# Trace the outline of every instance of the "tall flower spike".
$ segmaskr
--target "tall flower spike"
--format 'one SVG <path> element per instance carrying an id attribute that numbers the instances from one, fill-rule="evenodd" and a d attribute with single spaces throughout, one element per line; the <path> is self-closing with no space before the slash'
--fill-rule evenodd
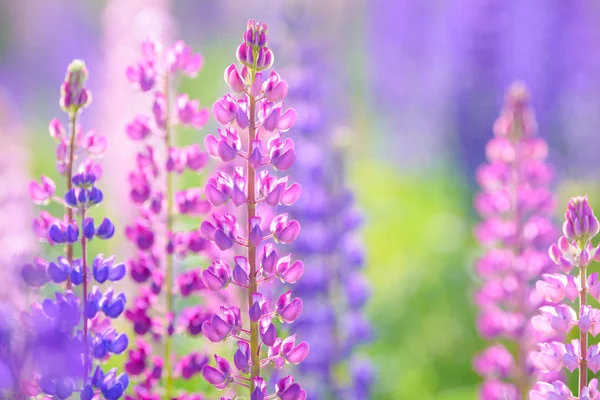
<path id="1" fill-rule="evenodd" d="M 334 133 L 342 120 L 326 110 L 339 92 L 340 79 L 336 79 L 333 43 L 324 41 L 322 31 L 297 39 L 295 33 L 312 24 L 319 25 L 313 7 L 288 2 L 284 17 L 289 27 L 288 37 L 282 49 L 290 49 L 287 57 L 278 55 L 279 60 L 286 58 L 291 65 L 288 83 L 273 73 L 266 82 L 268 97 L 276 99 L 288 92 L 287 101 L 299 109 L 308 111 L 299 115 L 294 131 L 298 133 L 295 142 L 296 149 L 304 155 L 289 170 L 290 176 L 303 184 L 303 195 L 290 207 L 280 206 L 302 222 L 303 234 L 289 246 L 295 257 L 310 261 L 310 272 L 298 282 L 294 294 L 302 298 L 304 306 L 303 311 L 290 330 L 311 343 L 311 352 L 295 373 L 295 377 L 301 380 L 311 398 L 320 399 L 334 398 L 355 399 L 369 399 L 373 374 L 370 363 L 356 354 L 359 346 L 372 338 L 371 325 L 363 314 L 369 295 L 369 287 L 363 276 L 364 254 L 357 231 L 362 221 L 354 203 L 352 190 L 346 183 L 344 151 Z M 303 271 L 291 267 L 292 263 L 290 257 L 282 257 L 274 268 L 284 284 L 296 281 Z M 274 189 L 271 195 L 284 203 L 293 192 L 292 186 L 272 176 L 265 176 L 263 180 L 270 180 Z"/>
<path id="2" fill-rule="evenodd" d="M 529 105 L 529 96 L 522 84 L 514 84 L 508 91 L 504 108 L 494 127 L 494 138 L 487 144 L 486 153 L 489 162 L 478 169 L 477 179 L 482 188 L 475 200 L 475 208 L 484 220 L 475 230 L 475 236 L 484 248 L 484 253 L 475 266 L 476 273 L 483 282 L 475 296 L 475 300 L 480 309 L 477 323 L 480 334 L 494 344 L 474 358 L 474 368 L 485 380 L 480 391 L 480 399 L 495 399 L 493 387 L 502 386 L 507 393 L 515 393 L 516 398 L 524 398 L 536 380 L 550 381 L 557 378 L 557 374 L 550 374 L 536 366 L 529 354 L 539 342 L 550 341 L 564 337 L 564 332 L 556 332 L 556 336 L 544 337 L 535 331 L 529 321 L 542 304 L 550 307 L 552 303 L 543 302 L 533 291 L 532 280 L 553 272 L 555 268 L 540 247 L 548 245 L 553 229 L 549 216 L 554 208 L 554 201 L 548 189 L 551 177 L 550 169 L 545 163 L 547 152 L 546 142 L 536 135 L 534 115 Z M 503 338 L 515 343 L 515 353 L 511 352 L 498 341 Z"/>
<path id="3" fill-rule="evenodd" d="M 52 398 L 63 399 L 72 398 L 77 392 L 82 400 L 89 400 L 101 394 L 106 399 L 115 400 L 123 397 L 129 382 L 127 374 L 118 374 L 116 369 L 106 371 L 101 367 L 111 355 L 123 353 L 128 346 L 128 337 L 112 328 L 110 320 L 119 317 L 124 310 L 126 299 L 124 293 L 117 293 L 111 288 L 103 289 L 100 285 L 121 280 L 125 275 L 125 264 L 116 262 L 114 256 L 108 258 L 99 253 L 90 265 L 88 257 L 88 244 L 92 239 L 107 240 L 113 236 L 115 229 L 113 223 L 107 218 L 96 222 L 89 216 L 88 211 L 103 201 L 102 191 L 96 187 L 97 176 L 92 164 L 85 162 L 80 167 L 80 172 L 68 177 L 70 181 L 63 199 L 54 196 L 54 187 L 45 178 L 33 192 L 38 200 L 42 197 L 39 193 L 51 191 L 47 198 L 56 200 L 67 207 L 72 218 L 66 221 L 54 220 L 42 236 L 55 243 L 67 243 L 71 245 L 66 257 L 61 256 L 49 262 L 39 258 L 23 267 L 22 274 L 25 281 L 36 290 L 49 282 L 60 285 L 68 281 L 70 285 L 81 286 L 81 296 L 70 289 L 55 292 L 52 297 L 41 299 L 41 304 L 34 303 L 23 317 L 23 334 L 31 362 L 28 366 L 35 377 L 30 395 L 43 394 Z M 91 94 L 82 86 L 88 76 L 83 62 L 75 62 L 70 66 L 63 88 L 62 106 L 74 119 L 80 108 L 88 104 Z M 74 153 L 74 143 L 81 144 L 90 151 L 96 152 L 98 142 L 87 134 L 83 136 L 74 131 L 69 152 Z M 81 258 L 71 259 L 73 246 L 80 246 Z M 66 141 L 66 136 L 57 129 L 52 135 Z M 34 229 L 43 231 L 41 226 L 34 224 Z M 68 160 L 71 165 L 75 159 L 71 155 Z M 97 285 L 91 286 L 92 278 Z"/>
<path id="4" fill-rule="evenodd" d="M 140 338 L 129 354 L 127 369 L 135 377 L 137 397 L 164 395 L 164 398 L 185 398 L 186 394 L 175 394 L 175 378 L 189 379 L 198 374 L 208 361 L 207 357 L 198 353 L 188 354 L 176 361 L 172 335 L 186 332 L 193 336 L 200 336 L 202 323 L 209 317 L 205 305 L 193 306 L 176 313 L 174 294 L 178 291 L 184 298 L 207 290 L 198 270 L 188 270 L 175 277 L 176 268 L 182 266 L 185 259 L 209 251 L 212 246 L 197 230 L 187 231 L 178 230 L 175 224 L 186 219 L 199 219 L 210 210 L 210 204 L 205 200 L 201 189 L 177 187 L 177 176 L 189 171 L 201 173 L 209 158 L 196 143 L 185 147 L 175 147 L 175 128 L 179 125 L 200 130 L 208 120 L 208 110 L 200 107 L 198 101 L 190 99 L 187 94 L 172 94 L 172 83 L 179 74 L 195 76 L 201 67 L 203 57 L 180 41 L 166 50 L 158 41 L 148 39 L 141 44 L 142 59 L 126 71 L 127 78 L 142 92 L 150 92 L 154 100 L 150 115 L 138 115 L 125 128 L 130 139 L 145 143 L 137 154 L 135 168 L 128 177 L 131 187 L 130 197 L 140 214 L 125 230 L 126 237 L 136 246 L 137 254 L 129 260 L 131 276 L 140 286 L 138 296 L 125 314 L 139 336 L 149 335 L 156 344 L 152 346 Z M 209 285 L 227 284 L 219 264 L 215 269 Z M 161 355 L 152 356 L 153 351 Z M 159 394 L 159 387 L 165 389 Z"/>
<path id="5" fill-rule="evenodd" d="M 598 282 L 598 272 L 588 274 L 587 268 L 593 259 L 598 258 L 598 247 L 593 247 L 591 240 L 600 232 L 600 224 L 589 204 L 587 197 L 572 197 L 568 204 L 563 227 L 563 234 L 556 243 L 551 245 L 549 251 L 550 257 L 562 272 L 544 276 L 542 280 L 537 282 L 537 293 L 549 302 L 562 302 L 567 300 L 571 303 L 578 299 L 578 305 L 575 309 L 566 304 L 540 307 L 540 314 L 534 317 L 532 321 L 534 327 L 540 334 L 548 336 L 568 334 L 576 325 L 579 331 L 579 338 L 567 343 L 556 341 L 548 343 L 541 343 L 537 352 L 533 352 L 531 356 L 535 366 L 543 371 L 557 372 L 564 368 L 572 372 L 578 368 L 579 383 L 577 395 L 568 399 L 581 399 L 590 400 L 599 398 L 597 378 L 589 380 L 588 370 L 597 373 L 600 369 L 599 345 L 595 344 L 590 346 L 588 342 L 589 334 L 595 337 L 600 333 L 600 310 L 589 305 L 590 296 L 596 300 L 600 299 L 600 286 Z M 573 395 L 561 381 L 556 381 L 551 384 L 539 382 L 530 393 L 531 399 L 566 398 Z M 574 270 L 574 275 L 568 274 Z"/>
<path id="6" fill-rule="evenodd" d="M 72 177 L 79 171 L 87 171 L 100 178 L 102 171 L 101 166 L 95 161 L 102 156 L 107 146 L 106 138 L 92 130 L 85 133 L 78 123 L 78 118 L 81 111 L 91 103 L 91 92 L 85 86 L 88 76 L 88 70 L 83 60 L 74 60 L 68 67 L 61 89 L 60 104 L 63 110 L 68 116 L 68 128 L 66 129 L 59 119 L 54 119 L 50 122 L 49 131 L 52 138 L 57 142 L 56 159 L 58 172 L 64 177 L 67 191 L 72 189 Z M 42 205 L 46 205 L 53 201 L 65 205 L 65 212 L 62 217 L 56 218 L 46 211 L 42 211 L 39 218 L 34 220 L 35 233 L 41 241 L 48 242 L 52 245 L 64 243 L 65 255 L 71 264 L 73 260 L 73 241 L 55 241 L 48 234 L 50 225 L 59 219 L 68 224 L 73 220 L 73 208 L 66 204 L 60 198 L 55 196 L 56 185 L 52 179 L 42 175 L 39 181 L 32 181 L 29 185 L 29 193 L 33 202 Z M 66 285 L 67 290 L 71 288 L 71 281 L 67 278 Z"/>
<path id="7" fill-rule="evenodd" d="M 298 400 L 306 399 L 306 392 L 290 377 L 294 388 L 286 387 L 287 391 L 277 387 L 273 388 L 270 395 L 265 383 L 269 381 L 263 374 L 263 369 L 272 363 L 277 368 L 282 368 L 286 363 L 299 364 L 308 356 L 309 346 L 292 335 L 284 339 L 277 337 L 276 318 L 285 323 L 291 323 L 299 316 L 303 302 L 291 294 L 284 294 L 276 304 L 261 293 L 260 285 L 276 278 L 275 266 L 280 259 L 271 242 L 290 243 L 300 234 L 300 224 L 284 213 L 274 218 L 266 207 L 293 203 L 299 195 L 300 185 L 288 185 L 288 177 L 278 181 L 268 173 L 268 167 L 284 170 L 290 167 L 296 157 L 293 142 L 290 138 L 283 139 L 283 132 L 289 130 L 295 121 L 296 112 L 292 109 L 283 110 L 284 90 L 271 97 L 272 89 L 261 71 L 270 67 L 274 56 L 267 46 L 267 25 L 250 20 L 237 54 L 241 69 L 233 64 L 226 69 L 224 77 L 232 92 L 213 103 L 213 114 L 221 126 L 218 136 L 208 135 L 205 140 L 206 149 L 210 155 L 234 166 L 237 158 L 246 165 L 236 168 L 232 177 L 230 171 L 220 171 L 216 177 L 210 179 L 205 190 L 214 206 L 221 205 L 231 198 L 233 205 L 244 210 L 240 215 L 213 213 L 214 223 L 205 220 L 201 227 L 202 234 L 224 251 L 232 248 L 242 253 L 231 262 L 218 260 L 203 275 L 204 283 L 217 291 L 228 283 L 245 289 L 247 293 L 247 307 L 224 306 L 221 313 L 202 325 L 202 329 L 208 339 L 217 342 L 230 339 L 237 348 L 233 361 L 238 372 L 233 373 L 229 362 L 216 355 L 217 367 L 206 365 L 201 372 L 207 381 L 222 390 L 234 384 L 248 388 L 248 397 L 254 399 L 277 397 Z M 300 261 L 293 269 L 303 269 Z"/>
<path id="8" fill-rule="evenodd" d="M 99 18 L 102 24 L 101 51 L 103 55 L 97 78 L 96 92 L 97 96 L 93 122 L 101 131 L 107 133 L 109 141 L 118 141 L 119 145 L 109 147 L 105 155 L 107 161 L 104 165 L 104 173 L 110 177 L 112 184 L 106 188 L 107 202 L 106 206 L 112 210 L 114 217 L 120 220 L 128 221 L 137 210 L 129 202 L 128 168 L 123 168 L 124 165 L 133 165 L 138 143 L 123 138 L 123 127 L 131 118 L 132 112 L 141 111 L 148 106 L 148 97 L 143 93 L 131 90 L 131 86 L 124 83 L 123 71 L 138 59 L 140 40 L 150 35 L 160 39 L 170 37 L 173 24 L 173 20 L 170 11 L 171 2 L 167 0 L 109 0 L 102 2 L 103 8 Z M 115 249 L 123 255 L 128 243 L 124 241 L 123 248 Z"/>

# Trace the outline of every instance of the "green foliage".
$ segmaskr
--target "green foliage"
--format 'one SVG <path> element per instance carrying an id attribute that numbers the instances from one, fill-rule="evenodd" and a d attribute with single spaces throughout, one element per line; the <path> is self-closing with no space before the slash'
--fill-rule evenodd
<path id="1" fill-rule="evenodd" d="M 472 398 L 478 379 L 471 369 L 471 357 L 482 345 L 477 337 L 473 324 L 474 310 L 471 300 L 472 280 L 470 272 L 472 261 L 466 254 L 471 241 L 470 199 L 460 181 L 446 170 L 430 171 L 426 174 L 403 175 L 394 170 L 398 167 L 368 160 L 354 164 L 353 178 L 360 202 L 368 218 L 364 232 L 368 254 L 367 275 L 373 286 L 373 297 L 370 303 L 369 312 L 377 337 L 368 350 L 378 371 L 379 380 L 375 386 L 374 399 L 457 399 Z"/>

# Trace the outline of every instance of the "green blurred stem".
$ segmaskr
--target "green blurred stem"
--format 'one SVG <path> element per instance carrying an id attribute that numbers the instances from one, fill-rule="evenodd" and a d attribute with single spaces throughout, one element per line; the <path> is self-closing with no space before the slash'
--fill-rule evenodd
<path id="1" fill-rule="evenodd" d="M 579 377 L 579 390 L 578 394 L 581 395 L 581 392 L 586 385 L 587 387 L 587 342 L 588 336 L 587 332 L 582 332 L 580 328 L 580 354 Z M 587 273 L 586 269 L 586 265 L 580 265 L 580 280 L 581 290 L 579 296 L 580 309 L 587 304 L 587 281 L 586 277 Z M 585 251 L 585 245 L 581 245 L 580 251 Z"/>
<path id="2" fill-rule="evenodd" d="M 527 339 L 523 334 L 517 341 L 517 352 L 516 356 L 517 372 L 515 378 L 515 385 L 522 399 L 526 399 L 531 388 L 531 380 L 527 371 L 527 357 L 530 350 Z M 517 242 L 513 250 L 516 257 L 523 253 L 523 218 L 522 211 L 519 205 L 518 190 L 520 183 L 520 169 L 519 158 L 515 156 L 515 160 L 512 166 L 513 183 L 511 196 L 514 206 L 514 213 L 513 217 L 516 225 Z M 519 290 L 516 294 L 518 304 L 517 312 L 526 312 L 528 305 L 526 289 L 529 283 L 527 277 L 513 266 L 516 272 L 519 283 Z M 523 133 L 518 121 L 516 121 L 514 135 L 511 140 L 517 154 L 520 152 L 519 143 Z"/>
<path id="3" fill-rule="evenodd" d="M 259 341 L 258 322 L 250 321 L 250 342 L 251 368 L 250 395 L 255 388 L 254 377 L 260 377 L 261 372 L 260 367 L 259 352 L 260 354 Z M 250 238 L 251 228 L 250 220 L 256 216 L 255 179 L 256 170 L 252 167 L 248 156 L 247 166 L 248 176 L 248 204 L 247 237 Z M 252 308 L 252 295 L 257 292 L 256 263 L 256 247 L 249 242 L 248 245 L 248 261 L 250 266 L 249 277 L 249 284 L 247 292 L 248 296 L 248 306 Z M 249 128 L 248 155 L 252 154 L 252 143 L 256 138 L 256 122 L 255 118 L 256 104 L 256 99 L 250 94 L 249 111 L 249 117 L 250 121 Z"/>
<path id="4" fill-rule="evenodd" d="M 85 351 L 84 354 L 84 385 L 85 385 L 89 372 L 88 336 L 88 323 L 85 311 L 87 302 L 88 292 L 87 269 L 87 252 L 86 247 L 87 241 L 85 236 L 83 233 L 83 222 L 86 216 L 85 209 L 82 209 L 81 214 L 81 224 L 82 230 L 81 234 L 82 268 L 82 310 L 83 332 L 83 343 Z"/>
<path id="5" fill-rule="evenodd" d="M 72 183 L 74 159 L 74 152 L 78 110 L 72 110 L 69 115 L 69 128 L 70 132 L 69 143 L 69 150 L 66 183 L 67 192 L 72 189 Z M 70 265 L 72 265 L 73 257 L 73 243 L 66 243 L 65 248 L 65 253 Z M 65 204 L 65 208 L 67 223 L 71 222 L 73 218 L 73 212 L 72 208 Z M 66 290 L 72 290 L 72 283 L 69 275 L 66 282 Z"/>
<path id="6" fill-rule="evenodd" d="M 173 258 L 171 253 L 167 251 L 165 262 L 165 284 L 166 306 L 166 323 L 167 330 L 165 333 L 165 360 L 164 369 L 166 374 L 165 381 L 165 399 L 172 400 L 173 382 L 171 360 L 172 354 L 172 339 L 169 330 L 173 313 L 173 297 L 172 293 L 173 277 Z M 166 233 L 168 242 L 172 229 L 173 222 L 172 209 L 173 186 L 172 177 L 172 173 L 166 170 Z M 168 157 L 171 145 L 170 117 L 169 77 L 168 72 L 165 75 L 165 85 L 164 90 L 166 109 L 165 144 L 167 157 Z"/>

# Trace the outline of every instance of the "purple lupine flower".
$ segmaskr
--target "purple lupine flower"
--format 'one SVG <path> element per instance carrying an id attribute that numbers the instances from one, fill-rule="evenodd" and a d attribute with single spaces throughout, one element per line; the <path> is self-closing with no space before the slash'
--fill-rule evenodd
<path id="1" fill-rule="evenodd" d="M 551 173 L 544 161 L 547 154 L 546 142 L 535 135 L 536 126 L 526 89 L 521 84 L 514 84 L 508 92 L 504 109 L 494 126 L 495 137 L 488 144 L 486 152 L 489 162 L 478 169 L 477 178 L 483 190 L 475 198 L 475 207 L 484 220 L 475 230 L 475 235 L 486 251 L 476 264 L 476 273 L 484 281 L 474 297 L 480 309 L 477 323 L 480 334 L 494 344 L 474 359 L 474 369 L 486 379 L 480 390 L 480 398 L 485 399 L 497 398 L 492 387 L 502 387 L 508 398 L 523 399 L 536 380 L 551 380 L 557 377 L 542 370 L 528 356 L 536 344 L 562 338 L 573 317 L 562 309 L 553 309 L 553 303 L 544 301 L 536 295 L 531 284 L 531 280 L 555 270 L 551 262 L 539 248 L 547 243 L 553 228 L 548 216 L 553 211 L 554 201 L 548 189 Z M 545 337 L 536 332 L 530 320 L 540 306 L 552 309 L 546 315 L 549 320 L 561 321 L 565 328 Z M 501 337 L 516 343 L 516 353 L 511 353 L 498 341 Z M 553 288 L 562 286 L 560 281 L 548 279 L 544 283 Z"/>
<path id="2" fill-rule="evenodd" d="M 78 123 L 79 113 L 92 102 L 91 92 L 85 86 L 88 76 L 88 71 L 84 62 L 80 60 L 74 60 L 68 67 L 61 89 L 60 104 L 62 108 L 68 116 L 68 130 L 63 125 L 58 118 L 53 119 L 49 125 L 49 132 L 52 138 L 57 142 L 56 155 L 57 168 L 59 173 L 64 176 L 68 194 L 72 194 L 73 182 L 73 176 L 79 171 L 87 171 L 99 178 L 103 170 L 95 160 L 102 156 L 106 148 L 106 138 L 92 130 L 85 133 Z M 52 179 L 42 174 L 40 181 L 32 181 L 29 185 L 29 194 L 35 204 L 46 205 L 53 201 L 65 205 L 65 215 L 59 219 L 43 210 L 39 219 L 34 220 L 34 230 L 39 239 L 52 244 L 65 244 L 65 254 L 70 264 L 73 262 L 73 241 L 61 234 L 66 232 L 73 220 L 73 208 L 68 203 L 70 196 L 63 200 L 55 196 L 56 185 Z M 66 288 L 70 289 L 72 284 L 70 278 L 66 280 Z M 56 229 L 63 224 L 64 229 Z"/>
<path id="3" fill-rule="evenodd" d="M 161 382 L 166 398 L 174 398 L 174 373 L 181 379 L 190 379 L 205 366 L 194 352 L 176 361 L 172 336 L 177 332 L 185 332 L 193 336 L 202 335 L 202 325 L 209 317 L 204 305 L 175 310 L 174 295 L 177 291 L 184 297 L 207 290 L 195 270 L 185 272 L 175 277 L 175 270 L 187 256 L 209 251 L 212 246 L 195 231 L 180 231 L 175 228 L 177 215 L 199 218 L 206 214 L 211 207 L 200 188 L 178 188 L 175 181 L 178 175 L 188 171 L 200 173 L 206 164 L 207 156 L 201 152 L 198 145 L 175 147 L 174 128 L 179 125 L 200 130 L 208 120 L 208 110 L 200 107 L 198 100 L 191 100 L 187 94 L 172 94 L 172 83 L 180 74 L 192 77 L 202 68 L 202 56 L 180 41 L 164 51 L 160 42 L 148 39 L 141 43 L 142 59 L 126 69 L 126 77 L 139 91 L 151 93 L 153 101 L 149 115 L 137 115 L 126 127 L 127 136 L 134 141 L 144 141 L 145 145 L 136 155 L 135 170 L 128 176 L 131 187 L 130 198 L 138 211 L 136 218 L 125 230 L 125 236 L 136 246 L 137 254 L 129 260 L 131 277 L 141 285 L 138 295 L 125 314 L 139 336 L 150 335 L 156 344 L 164 349 L 153 348 L 141 340 L 129 352 L 128 369 L 135 375 L 137 399 L 157 395 L 155 382 Z M 163 356 L 148 360 L 153 350 Z M 211 284 L 217 284 L 219 271 Z M 164 303 L 160 312 L 157 303 Z"/>
<path id="4" fill-rule="evenodd" d="M 294 373 L 297 379 L 301 379 L 310 399 L 324 399 L 335 397 L 361 400 L 369 398 L 373 374 L 367 359 L 358 359 L 355 349 L 371 337 L 370 325 L 363 314 L 369 291 L 361 271 L 364 265 L 363 249 L 355 231 L 360 227 L 361 219 L 355 208 L 352 190 L 346 185 L 344 153 L 333 133 L 341 122 L 332 112 L 323 112 L 338 93 L 335 76 L 336 66 L 331 59 L 336 50 L 322 40 L 322 31 L 281 47 L 292 49 L 288 55 L 290 65 L 289 84 L 273 73 L 267 81 L 265 95 L 276 99 L 288 92 L 287 101 L 301 111 L 294 129 L 296 150 L 304 154 L 288 171 L 292 178 L 302 183 L 303 196 L 288 209 L 290 215 L 302 221 L 303 234 L 289 247 L 296 258 L 310 260 L 310 271 L 297 285 L 293 293 L 303 299 L 303 311 L 291 328 L 291 332 L 304 338 L 311 346 L 311 352 Z M 294 32 L 314 23 L 315 13 L 307 7 L 295 6 L 287 9 L 286 21 L 290 30 L 289 37 L 294 38 Z M 264 176 L 271 190 L 265 199 L 286 205 L 289 194 L 293 194 L 294 185 L 275 176 Z M 282 257 L 273 268 L 284 283 L 294 283 L 304 271 L 293 267 L 290 258 Z M 340 379 L 340 371 L 344 368 L 346 375 Z"/>
<path id="5" fill-rule="evenodd" d="M 283 388 L 276 387 L 274 394 L 268 395 L 263 369 L 272 363 L 278 370 L 287 363 L 298 364 L 309 354 L 309 346 L 292 335 L 284 339 L 278 337 L 274 317 L 285 323 L 296 320 L 303 302 L 291 294 L 284 294 L 276 305 L 260 293 L 260 285 L 275 279 L 275 266 L 279 257 L 270 240 L 290 244 L 300 233 L 300 224 L 284 213 L 273 218 L 269 209 L 264 206 L 291 202 L 283 201 L 281 195 L 274 196 L 278 201 L 266 200 L 276 187 L 280 190 L 287 186 L 272 185 L 266 177 L 269 173 L 267 167 L 271 165 L 277 170 L 287 170 L 296 158 L 293 142 L 290 138 L 284 139 L 282 133 L 290 129 L 297 117 L 293 108 L 282 111 L 286 85 L 275 71 L 265 72 L 273 63 L 273 52 L 268 48 L 267 25 L 250 20 L 237 51 L 237 58 L 242 65 L 241 70 L 233 64 L 226 69 L 224 77 L 233 92 L 216 101 L 213 106 L 214 117 L 222 126 L 217 137 L 210 135 L 205 138 L 205 146 L 210 155 L 230 164 L 235 173 L 231 177 L 231 171 L 222 171 L 208 181 L 205 191 L 213 206 L 219 206 L 231 198 L 234 207 L 243 207 L 245 212 L 239 217 L 230 213 L 213 213 L 214 222 L 204 221 L 201 227 L 201 233 L 223 251 L 233 248 L 240 251 L 240 255 L 234 258 L 233 271 L 229 261 L 218 261 L 202 275 L 205 285 L 217 290 L 228 284 L 246 289 L 248 309 L 247 313 L 234 306 L 225 306 L 209 320 L 203 323 L 202 330 L 209 341 L 218 342 L 231 338 L 238 344 L 234 359 L 235 370 L 227 360 L 215 355 L 216 367 L 207 364 L 201 371 L 205 379 L 222 391 L 233 384 L 248 387 L 250 399 L 273 397 L 298 400 L 306 399 L 306 392 L 291 378 L 291 384 Z M 246 147 L 242 147 L 241 133 L 247 134 Z M 236 158 L 246 165 L 233 168 Z M 262 256 L 267 248 L 269 255 Z M 295 200 L 297 194 L 289 197 Z"/>
<path id="6" fill-rule="evenodd" d="M 588 304 L 591 297 L 598 301 L 598 272 L 588 275 L 587 268 L 594 259 L 598 259 L 600 246 L 594 247 L 591 240 L 600 232 L 600 224 L 588 202 L 587 197 L 574 197 L 569 200 L 562 229 L 563 234 L 558 241 L 550 246 L 549 255 L 560 271 L 548 276 L 538 282 L 537 294 L 549 302 L 567 299 L 572 303 L 579 299 L 578 307 L 574 308 L 567 304 L 557 304 L 540 308 L 541 313 L 532 318 L 532 325 L 538 332 L 546 337 L 551 337 L 557 334 L 568 334 L 574 326 L 578 326 L 579 338 L 567 343 L 560 342 L 540 343 L 537 351 L 531 354 L 534 365 L 543 372 L 558 372 L 565 368 L 572 372 L 578 368 L 579 386 L 575 398 L 562 382 L 556 380 L 551 384 L 539 381 L 530 393 L 530 399 L 549 399 L 553 398 L 584 399 L 600 399 L 597 387 L 598 383 L 597 379 L 588 379 L 588 369 L 596 374 L 600 368 L 598 353 L 598 345 L 589 345 L 588 335 L 597 336 L 600 332 L 600 310 Z M 569 275 L 573 270 L 576 275 Z M 549 285 L 549 281 L 556 284 Z"/>
<path id="7" fill-rule="evenodd" d="M 128 376 L 123 374 L 117 376 L 115 369 L 104 374 L 101 366 L 111 355 L 123 353 L 128 345 L 128 337 L 111 327 L 110 320 L 118 317 L 124 311 L 126 299 L 123 293 L 117 293 L 111 288 L 104 291 L 98 286 L 90 287 L 87 246 L 94 238 L 106 240 L 114 235 L 114 226 L 108 218 L 97 224 L 88 214 L 89 209 L 100 204 L 104 194 L 95 186 L 97 178 L 93 164 L 85 161 L 80 167 L 80 172 L 71 176 L 72 171 L 67 173 L 70 181 L 63 199 L 55 197 L 53 184 L 43 177 L 41 185 L 30 184 L 30 193 L 34 199 L 54 200 L 68 208 L 70 216 L 79 218 L 66 221 L 57 220 L 49 226 L 45 235 L 54 243 L 69 243 L 71 248 L 66 257 L 61 256 L 50 262 L 37 259 L 23 267 L 23 277 L 35 290 L 48 282 L 81 286 L 81 297 L 70 289 L 55 292 L 51 298 L 42 298 L 40 303 L 34 303 L 22 319 L 22 335 L 28 355 L 27 366 L 34 377 L 32 395 L 42 394 L 59 399 L 68 399 L 79 391 L 81 399 L 88 400 L 101 393 L 106 399 L 120 399 L 128 385 Z M 91 95 L 83 86 L 88 74 L 83 62 L 77 61 L 71 64 L 62 88 L 63 96 L 61 103 L 70 116 L 73 124 L 80 109 L 89 103 Z M 71 138 L 63 134 L 58 123 L 52 123 L 51 128 L 54 137 L 69 142 L 69 165 L 77 159 L 73 155 L 76 146 L 89 152 L 98 154 L 105 150 L 106 143 L 93 133 L 82 136 L 79 128 L 73 128 Z M 115 258 L 97 255 L 92 264 L 91 272 L 96 283 L 101 284 L 107 281 L 116 282 L 125 276 L 125 264 L 115 262 Z M 72 259 L 72 247 L 80 244 L 81 258 Z M 94 379 L 99 373 L 107 379 Z"/>

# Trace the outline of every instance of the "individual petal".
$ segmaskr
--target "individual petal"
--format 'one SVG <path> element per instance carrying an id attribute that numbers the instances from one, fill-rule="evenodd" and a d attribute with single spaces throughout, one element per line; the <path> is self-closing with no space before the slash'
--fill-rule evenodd
<path id="1" fill-rule="evenodd" d="M 96 236 L 101 239 L 105 240 L 109 239 L 113 236 L 115 232 L 115 228 L 111 221 L 107 218 L 104 218 L 100 225 L 98 227 L 96 231 Z"/>

